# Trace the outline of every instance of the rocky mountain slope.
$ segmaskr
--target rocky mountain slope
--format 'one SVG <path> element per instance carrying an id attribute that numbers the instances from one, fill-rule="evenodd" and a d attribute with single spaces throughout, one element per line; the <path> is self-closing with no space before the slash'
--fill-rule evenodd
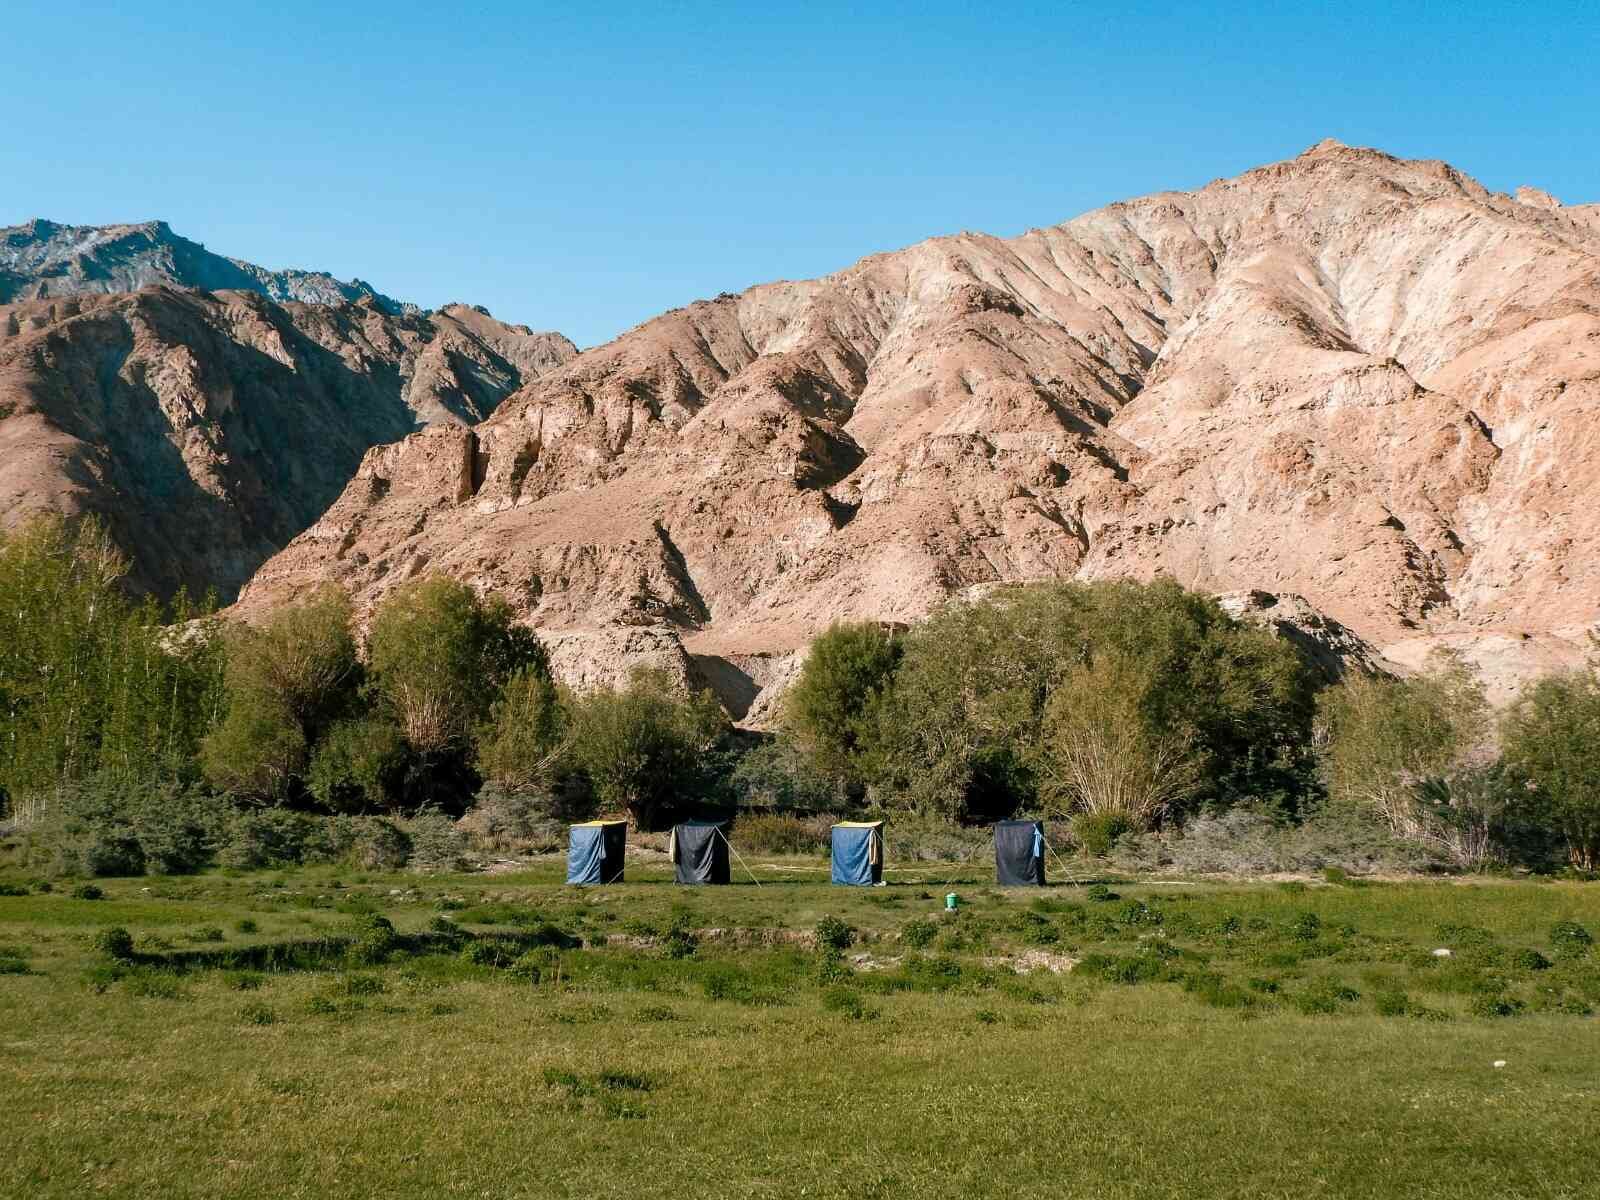
<path id="1" fill-rule="evenodd" d="M 229 290 L 255 291 L 274 300 L 325 304 L 366 299 L 392 315 L 416 308 L 379 294 L 361 280 L 344 283 L 325 273 L 299 270 L 271 271 L 244 261 L 221 256 L 173 232 L 164 221 L 104 226 L 70 226 L 37 219 L 20 226 L 0 228 L 0 302 L 128 292 L 159 284 L 212 291 Z"/>
<path id="2" fill-rule="evenodd" d="M 262 562 L 321 515 L 350 480 L 366 451 L 433 423 L 469 426 L 489 416 L 504 398 L 577 353 L 566 338 L 503 324 L 474 309 L 454 305 L 431 315 L 403 311 L 367 292 L 327 303 L 275 302 L 256 289 L 207 292 L 159 284 L 134 292 L 87 293 L 0 305 L 0 525 L 37 510 L 99 514 L 131 560 L 133 586 L 167 596 L 182 585 L 198 596 L 213 586 L 228 600 Z M 142 269 L 94 281 L 108 286 L 143 282 Z"/>
<path id="3" fill-rule="evenodd" d="M 1600 235 L 1592 208 L 1565 209 L 1540 192 L 1495 196 L 1451 168 L 1325 143 L 1297 158 L 1203 188 L 1120 204 L 1011 241 L 965 234 L 874 257 L 824 280 L 768 285 L 666 314 L 532 384 L 476 429 L 436 429 L 371 454 L 334 509 L 263 570 L 244 596 L 248 608 L 333 576 L 370 601 L 396 580 L 437 567 L 502 593 L 595 665 L 678 650 L 740 667 L 796 647 L 835 616 L 912 619 L 952 591 L 996 580 L 1170 574 L 1195 587 L 1296 592 L 1372 641 L 1413 656 L 1442 641 L 1468 650 L 1491 635 L 1569 658 L 1596 617 L 1600 515 L 1585 498 L 1600 469 L 1596 428 Z"/>
<path id="4" fill-rule="evenodd" d="M 532 382 L 475 427 L 436 427 L 369 453 L 337 504 L 259 572 L 241 598 L 245 612 L 337 578 L 369 604 L 400 579 L 442 569 L 506 596 L 555 641 L 570 674 L 590 678 L 642 657 L 693 664 L 747 704 L 798 645 L 835 617 L 912 620 L 955 591 L 996 581 L 1168 574 L 1195 588 L 1295 593 L 1394 657 L 1491 645 L 1507 679 L 1525 662 L 1572 659 L 1600 606 L 1600 222 L 1593 207 L 1565 207 L 1542 193 L 1495 194 L 1448 166 L 1325 142 L 1297 157 L 1189 192 L 1151 195 L 1008 240 L 967 233 L 872 257 L 822 280 L 768 284 L 668 313 Z"/>

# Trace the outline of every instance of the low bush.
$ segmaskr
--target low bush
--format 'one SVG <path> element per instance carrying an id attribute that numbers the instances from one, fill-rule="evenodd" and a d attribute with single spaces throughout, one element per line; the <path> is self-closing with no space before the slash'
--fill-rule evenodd
<path id="1" fill-rule="evenodd" d="M 103 899 L 105 894 L 102 888 L 94 884 L 82 884 L 74 888 L 70 894 L 74 899 L 94 901 Z"/>
<path id="2" fill-rule="evenodd" d="M 448 817 L 437 812 L 421 814 L 410 821 L 407 829 L 410 845 L 408 865 L 412 870 L 426 872 L 459 872 L 469 865 L 466 834 Z"/>
<path id="3" fill-rule="evenodd" d="M 921 950 L 931 945 L 940 930 L 937 921 L 929 918 L 916 918 L 906 924 L 901 931 L 901 941 L 913 949 Z"/>
<path id="4" fill-rule="evenodd" d="M 133 938 L 124 927 L 110 927 L 99 931 L 92 938 L 92 945 L 95 951 L 107 958 L 120 962 L 132 962 L 136 957 Z"/>
<path id="5" fill-rule="evenodd" d="M 1120 838 L 1135 831 L 1133 824 L 1125 814 L 1116 812 L 1100 813 L 1085 813 L 1076 814 L 1070 822 L 1073 839 L 1078 848 L 1085 853 L 1099 857 L 1109 856 Z"/>
<path id="6" fill-rule="evenodd" d="M 1593 936 L 1585 927 L 1575 921 L 1565 920 L 1554 925 L 1550 934 L 1550 942 L 1558 954 L 1568 957 L 1579 957 L 1587 954 L 1593 943 Z"/>
<path id="7" fill-rule="evenodd" d="M 806 818 L 784 813 L 753 813 L 740 815 L 735 822 L 733 834 L 741 851 L 760 855 L 800 855 L 815 856 L 825 852 L 829 843 L 830 819 L 821 817 Z"/>
<path id="8" fill-rule="evenodd" d="M 815 928 L 815 936 L 818 949 L 830 949 L 841 953 L 855 941 L 855 932 L 846 922 L 830 915 L 820 919 Z"/>
<path id="9" fill-rule="evenodd" d="M 346 955 L 350 962 L 360 965 L 376 965 L 385 962 L 398 945 L 399 939 L 391 922 L 381 915 L 369 914 L 356 918 L 349 927 L 351 939 Z"/>

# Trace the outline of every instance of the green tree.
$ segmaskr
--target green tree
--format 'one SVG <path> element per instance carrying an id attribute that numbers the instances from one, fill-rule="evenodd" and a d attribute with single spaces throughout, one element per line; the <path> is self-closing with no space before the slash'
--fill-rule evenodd
<path id="1" fill-rule="evenodd" d="M 1483 688 L 1471 669 L 1457 659 L 1441 655 L 1421 674 L 1407 679 L 1353 677 L 1324 692 L 1318 702 L 1318 741 L 1330 802 L 1360 807 L 1374 813 L 1398 836 L 1440 849 L 1461 865 L 1479 865 L 1492 850 L 1488 823 L 1495 819 L 1481 781 L 1468 782 L 1474 757 L 1487 758 L 1489 711 Z"/>
<path id="2" fill-rule="evenodd" d="M 890 802 L 962 819 L 1003 815 L 1037 801 L 1045 757 L 1045 716 L 1053 692 L 1062 681 L 1108 657 L 1123 683 L 1138 679 L 1138 724 L 1185 742 L 1197 779 L 1181 798 L 1183 804 L 1224 806 L 1247 798 L 1292 805 L 1309 747 L 1314 678 L 1291 644 L 1228 616 L 1213 600 L 1169 582 L 1107 582 L 1008 587 L 979 602 L 953 604 L 907 635 L 889 700 L 879 706 L 873 786 Z"/>
<path id="3" fill-rule="evenodd" d="M 274 611 L 258 627 L 237 623 L 225 635 L 227 712 L 220 726 L 205 739 L 200 757 L 208 780 L 222 789 L 257 799 L 283 799 L 304 773 L 309 752 L 331 723 L 355 703 L 361 676 L 348 597 L 338 586 L 324 585 L 303 602 Z"/>
<path id="4" fill-rule="evenodd" d="M 487 717 L 505 685 L 519 672 L 530 669 L 548 676 L 548 664 L 544 650 L 531 630 L 513 624 L 510 607 L 498 598 L 481 599 L 469 586 L 439 574 L 401 585 L 386 597 L 374 613 L 369 640 L 369 665 L 374 684 L 415 752 L 425 755 L 466 748 L 476 727 Z"/>
<path id="5" fill-rule="evenodd" d="M 485 780 L 506 791 L 517 792 L 550 787 L 561 765 L 566 722 L 556 689 L 542 663 L 522 669 L 508 681 L 499 699 L 492 705 L 488 719 L 478 733 L 478 767 Z"/>
<path id="6" fill-rule="evenodd" d="M 305 777 L 309 792 L 325 806 L 335 813 L 357 814 L 392 809 L 398 804 L 408 762 L 407 745 L 398 727 L 388 721 L 367 716 L 338 722 L 331 727 L 316 748 Z"/>
<path id="7" fill-rule="evenodd" d="M 819 769 L 853 786 L 863 783 L 870 769 L 864 761 L 880 719 L 878 711 L 900 660 L 899 640 L 879 625 L 868 623 L 835 623 L 811 644 L 799 676 L 784 697 L 783 720 L 785 731 L 813 758 Z"/>
<path id="8" fill-rule="evenodd" d="M 1166 811 L 1188 798 L 1201 783 L 1201 759 L 1195 747 L 1192 727 L 1163 725 L 1151 715 L 1151 692 L 1162 684 L 1152 665 L 1107 652 L 1071 669 L 1054 687 L 1044 715 L 1041 745 L 1041 798 L 1052 812 L 1078 817 L 1086 827 L 1144 830 Z"/>
<path id="9" fill-rule="evenodd" d="M 1514 774 L 1524 780 L 1531 809 L 1564 839 L 1571 864 L 1585 871 L 1600 870 L 1600 675 L 1587 671 L 1546 677 L 1527 687 L 1507 714 L 1503 725 L 1503 757 Z"/>
<path id="10" fill-rule="evenodd" d="M 572 700 L 568 745 L 574 764 L 586 774 L 603 808 L 626 811 L 642 830 L 656 829 L 702 786 L 700 762 L 724 736 L 728 727 L 726 715 L 709 690 L 685 697 L 675 693 L 669 676 L 657 669 L 635 669 L 624 688 L 599 688 Z"/>
<path id="11" fill-rule="evenodd" d="M 12 807 L 26 816 L 49 808 L 51 794 L 64 784 L 102 775 L 111 781 L 173 779 L 190 774 L 196 743 L 211 723 L 220 693 L 219 657 L 209 634 L 209 609 L 197 609 L 180 596 L 172 606 L 131 603 L 121 588 L 127 565 L 102 528 L 93 520 L 70 521 L 46 515 L 0 535 L 0 788 L 9 794 Z"/>

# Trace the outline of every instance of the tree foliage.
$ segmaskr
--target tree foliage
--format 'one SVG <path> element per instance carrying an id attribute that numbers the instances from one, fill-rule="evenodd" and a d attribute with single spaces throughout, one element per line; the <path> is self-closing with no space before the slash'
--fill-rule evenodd
<path id="1" fill-rule="evenodd" d="M 1528 686 L 1507 715 L 1503 730 L 1504 755 L 1509 769 L 1524 782 L 1531 808 L 1564 839 L 1571 864 L 1585 871 L 1600 870 L 1600 677 L 1592 670 L 1548 677 Z"/>
<path id="2" fill-rule="evenodd" d="M 548 676 L 548 664 L 544 650 L 531 630 L 513 624 L 510 607 L 500 598 L 481 599 L 468 585 L 441 575 L 432 575 L 401 586 L 387 596 L 374 613 L 369 640 L 369 665 L 376 690 L 393 715 L 413 750 L 423 755 L 468 747 L 475 728 L 486 718 L 506 683 L 520 671 L 530 669 Z"/>
<path id="3" fill-rule="evenodd" d="M 872 770 L 866 759 L 881 719 L 880 708 L 900 659 L 899 640 L 874 623 L 837 623 L 825 631 L 812 643 L 799 676 L 784 697 L 783 721 L 786 730 L 809 755 L 818 769 L 854 787 L 862 783 Z"/>
<path id="4" fill-rule="evenodd" d="M 685 697 L 677 693 L 665 672 L 646 668 L 635 670 L 624 688 L 603 687 L 571 699 L 569 747 L 574 763 L 586 774 L 603 809 L 626 811 L 643 830 L 659 828 L 675 809 L 692 799 L 700 784 L 700 762 L 725 734 L 728 719 L 709 690 Z"/>
<path id="5" fill-rule="evenodd" d="M 1123 738 L 1135 729 L 1162 734 L 1160 753 L 1182 744 L 1182 765 L 1195 779 L 1168 798 L 1189 805 L 1226 805 L 1248 797 L 1292 804 L 1294 780 L 1309 741 L 1313 702 L 1312 677 L 1292 645 L 1234 619 L 1209 598 L 1161 581 L 1050 584 L 1008 588 L 978 602 L 953 604 L 907 635 L 889 701 L 880 706 L 875 786 L 889 802 L 963 819 L 1004 815 L 1038 801 L 1044 772 L 1059 785 L 1067 738 L 1085 735 L 1091 726 L 1058 705 L 1049 738 L 1045 724 L 1052 697 L 1065 680 L 1092 685 L 1094 671 L 1110 672 L 1137 690 L 1120 731 L 1102 726 L 1102 735 Z"/>
<path id="6" fill-rule="evenodd" d="M 550 788 L 563 761 L 566 718 L 555 687 L 542 661 L 514 674 L 492 706 L 478 737 L 478 768 L 486 781 L 511 792 Z"/>
<path id="7" fill-rule="evenodd" d="M 1498 805 L 1485 780 L 1473 778 L 1473 769 L 1488 760 L 1489 711 L 1483 688 L 1473 672 L 1456 658 L 1437 657 L 1425 672 L 1410 678 L 1352 678 L 1323 693 L 1318 702 L 1318 725 L 1322 764 L 1331 801 L 1361 807 L 1373 812 L 1397 835 L 1435 846 L 1463 865 L 1480 865 L 1489 854 Z"/>
<path id="8" fill-rule="evenodd" d="M 219 661 L 206 619 L 210 608 L 196 609 L 181 595 L 165 609 L 151 600 L 135 605 L 121 589 L 127 566 L 103 529 L 93 519 L 74 522 L 46 515 L 0 535 L 0 795 L 9 794 L 12 804 L 42 805 L 50 792 L 65 783 L 92 777 L 131 780 L 190 777 L 197 743 L 211 722 L 221 696 Z"/>
<path id="9" fill-rule="evenodd" d="M 348 597 L 337 586 L 325 585 L 300 604 L 277 609 L 258 628 L 239 623 L 225 637 L 227 709 L 222 725 L 205 739 L 201 758 L 207 779 L 221 789 L 260 800 L 282 800 L 304 773 L 311 750 L 332 722 L 355 703 L 361 675 Z"/>

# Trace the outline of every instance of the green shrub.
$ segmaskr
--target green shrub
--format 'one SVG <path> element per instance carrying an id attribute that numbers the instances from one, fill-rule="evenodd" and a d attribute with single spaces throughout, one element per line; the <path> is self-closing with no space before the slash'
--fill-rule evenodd
<path id="1" fill-rule="evenodd" d="M 361 818 L 355 822 L 349 853 L 354 864 L 364 870 L 379 871 L 397 870 L 405 866 L 411 854 L 411 841 L 399 827 L 388 821 L 375 818 Z"/>
<path id="2" fill-rule="evenodd" d="M 1593 936 L 1585 927 L 1574 921 L 1564 920 L 1553 926 L 1550 935 L 1550 941 L 1557 953 L 1565 957 L 1580 957 L 1588 953 L 1593 943 Z"/>
<path id="3" fill-rule="evenodd" d="M 1549 959 L 1535 949 L 1529 948 L 1523 948 L 1513 952 L 1511 959 L 1512 965 L 1522 970 L 1535 972 L 1549 969 L 1552 965 Z"/>
<path id="4" fill-rule="evenodd" d="M 828 914 L 819 920 L 815 928 L 816 943 L 819 948 L 836 950 L 841 953 L 855 941 L 855 930 L 844 921 Z"/>
<path id="5" fill-rule="evenodd" d="M 901 932 L 901 940 L 908 946 L 917 950 L 925 949 L 932 943 L 939 931 L 938 921 L 928 918 L 918 918 L 906 923 Z"/>
<path id="6" fill-rule="evenodd" d="M 827 848 L 827 820 L 823 818 L 804 818 L 782 813 L 759 813 L 738 816 L 734 831 L 741 849 L 750 853 L 770 856 L 785 855 L 819 855 Z"/>
<path id="7" fill-rule="evenodd" d="M 0 882 L 0 897 L 15 897 L 24 896 L 29 894 L 29 889 L 23 885 L 10 883 Z"/>
<path id="8" fill-rule="evenodd" d="M 1313 942 L 1321 936 L 1321 921 L 1319 916 L 1312 912 L 1304 911 L 1297 914 L 1289 923 L 1287 929 L 1289 936 L 1298 941 Z"/>
<path id="9" fill-rule="evenodd" d="M 481 938 L 468 943 L 460 953 L 461 960 L 471 965 L 498 968 L 508 968 L 515 960 L 517 956 L 508 944 L 494 938 Z"/>
<path id="10" fill-rule="evenodd" d="M 224 931 L 217 927 L 202 927 L 189 932 L 186 937 L 190 942 L 219 943 L 225 941 Z"/>
<path id="11" fill-rule="evenodd" d="M 238 921 L 235 925 L 236 932 L 246 935 L 251 935 L 257 933 L 259 929 L 258 923 L 253 919 L 249 918 L 245 918 Z"/>
<path id="12" fill-rule="evenodd" d="M 93 948 L 103 956 L 119 962 L 132 962 L 136 957 L 133 938 L 124 927 L 110 927 L 97 932 L 92 939 Z"/>
<path id="13" fill-rule="evenodd" d="M 409 823 L 408 832 L 412 848 L 407 865 L 413 870 L 427 872 L 457 872 L 467 868 L 466 836 L 448 816 L 434 812 L 420 814 Z"/>
<path id="14" fill-rule="evenodd" d="M 379 914 L 366 914 L 355 919 L 350 925 L 351 942 L 347 951 L 348 961 L 360 965 L 375 965 L 383 963 L 398 946 L 399 940 L 391 922 Z"/>
<path id="15" fill-rule="evenodd" d="M 257 971 L 231 971 L 224 975 L 224 983 L 232 990 L 239 991 L 252 991 L 260 989 L 265 984 L 265 976 Z"/>
<path id="16" fill-rule="evenodd" d="M 1470 1004 L 1470 1012 L 1475 1016 L 1487 1018 L 1497 1018 L 1514 1016 L 1522 1012 L 1525 1006 L 1523 1001 L 1503 994 L 1481 994 L 1474 997 Z"/>
<path id="17" fill-rule="evenodd" d="M 1084 894 L 1089 901 L 1102 903 L 1115 901 L 1121 898 L 1119 894 L 1113 891 L 1107 884 L 1101 883 L 1089 885 Z"/>
<path id="18" fill-rule="evenodd" d="M 71 896 L 76 899 L 93 901 L 103 899 L 105 894 L 99 886 L 92 884 L 82 884 L 72 889 Z"/>
<path id="19" fill-rule="evenodd" d="M 382 994 L 387 990 L 384 982 L 379 976 L 360 973 L 353 973 L 343 977 L 337 989 L 349 997 L 366 997 Z"/>
<path id="20" fill-rule="evenodd" d="M 1112 812 L 1108 813 L 1079 813 L 1071 819 L 1071 828 L 1074 842 L 1086 853 L 1100 857 L 1109 856 L 1119 838 L 1134 831 L 1134 826 L 1125 813 Z"/>
<path id="21" fill-rule="evenodd" d="M 1302 1013 L 1307 1015 L 1330 1014 L 1338 1012 L 1342 1006 L 1360 1000 L 1360 992 L 1328 979 L 1318 979 L 1304 991 L 1291 998 L 1293 1004 Z"/>

